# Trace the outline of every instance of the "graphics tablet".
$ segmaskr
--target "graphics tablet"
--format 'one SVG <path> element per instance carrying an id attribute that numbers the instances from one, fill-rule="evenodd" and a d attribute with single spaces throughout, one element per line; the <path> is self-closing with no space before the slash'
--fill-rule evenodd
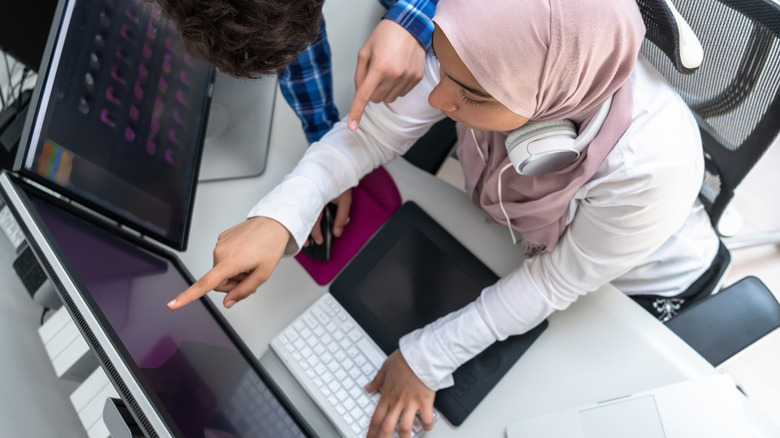
<path id="1" fill-rule="evenodd" d="M 414 203 L 405 202 L 330 286 L 330 292 L 388 356 L 398 347 L 398 340 L 402 336 L 464 306 L 478 297 L 482 289 L 496 282 L 499 277 Z M 461 424 L 518 359 L 531 345 L 548 325 L 544 321 L 530 332 L 494 344 L 456 370 L 453 374 L 455 385 L 437 392 L 435 406 L 448 421 L 456 426 Z"/>

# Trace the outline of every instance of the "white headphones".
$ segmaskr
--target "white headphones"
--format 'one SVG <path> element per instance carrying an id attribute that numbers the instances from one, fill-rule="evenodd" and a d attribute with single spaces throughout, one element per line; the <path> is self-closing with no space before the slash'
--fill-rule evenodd
<path id="1" fill-rule="evenodd" d="M 569 120 L 560 120 L 528 123 L 510 133 L 505 143 L 510 160 L 515 170 L 522 175 L 535 176 L 553 172 L 563 169 L 577 160 L 582 152 L 596 136 L 604 122 L 611 106 L 611 96 L 602 106 L 583 132 L 578 136 L 574 123 Z"/>

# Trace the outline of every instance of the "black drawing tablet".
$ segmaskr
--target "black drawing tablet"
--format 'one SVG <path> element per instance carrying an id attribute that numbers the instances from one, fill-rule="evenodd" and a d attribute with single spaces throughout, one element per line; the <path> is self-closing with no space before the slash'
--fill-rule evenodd
<path id="1" fill-rule="evenodd" d="M 478 297 L 483 288 L 496 282 L 498 277 L 451 235 L 414 203 L 408 202 L 402 205 L 331 285 L 330 292 L 346 309 L 388 355 L 396 349 L 400 337 L 464 306 Z M 454 386 L 438 391 L 434 405 L 455 427 L 461 424 L 547 326 L 546 320 L 531 331 L 494 344 L 456 370 L 454 374 Z"/>

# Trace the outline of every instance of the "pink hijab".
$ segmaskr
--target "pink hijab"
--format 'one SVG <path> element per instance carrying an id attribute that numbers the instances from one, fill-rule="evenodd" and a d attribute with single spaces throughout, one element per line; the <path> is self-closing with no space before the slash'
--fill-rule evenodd
<path id="1" fill-rule="evenodd" d="M 566 210 L 575 194 L 594 174 L 631 123 L 633 100 L 628 79 L 634 67 L 645 30 L 635 0 L 493 0 L 489 2 L 477 2 L 473 0 L 440 0 L 434 19 L 466 66 L 484 89 L 510 110 L 533 121 L 547 121 L 567 118 L 582 126 L 587 124 L 604 101 L 613 96 L 611 109 L 599 132 L 577 162 L 558 172 L 534 177 L 520 175 L 510 169 L 499 174 L 509 161 L 504 144 L 508 132 L 475 131 L 476 145 L 468 127 L 458 124 L 459 145 L 458 155 L 464 170 L 466 188 L 475 203 L 483 208 L 495 222 L 507 225 L 499 204 L 498 177 L 502 183 L 502 202 L 513 228 L 521 233 L 526 253 L 530 255 L 552 251 L 566 227 Z M 488 162 L 482 162 L 478 147 Z"/>

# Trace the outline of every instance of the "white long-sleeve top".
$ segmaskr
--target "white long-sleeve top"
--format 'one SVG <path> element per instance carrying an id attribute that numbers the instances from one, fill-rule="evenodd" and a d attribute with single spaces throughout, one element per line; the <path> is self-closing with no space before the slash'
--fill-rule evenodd
<path id="1" fill-rule="evenodd" d="M 401 353 L 419 378 L 434 391 L 452 385 L 452 371 L 494 342 L 530 330 L 556 310 L 563 310 L 582 295 L 609 283 L 629 294 L 678 295 L 709 267 L 719 243 L 703 208 L 696 199 L 703 177 L 703 155 L 697 126 L 686 104 L 641 57 L 631 77 L 634 100 L 632 123 L 591 180 L 580 189 L 570 203 L 566 230 L 554 251 L 527 259 L 514 271 L 483 291 L 478 299 L 463 308 L 401 338 Z M 301 248 L 325 203 L 357 184 L 361 176 L 404 153 L 434 123 L 444 116 L 427 104 L 427 96 L 439 80 L 438 62 L 429 56 L 423 80 L 408 94 L 390 104 L 368 104 L 357 132 L 350 131 L 343 120 L 308 151 L 289 175 L 250 211 L 249 216 L 266 216 L 283 224 L 292 235 L 285 254 L 292 255 Z"/>

